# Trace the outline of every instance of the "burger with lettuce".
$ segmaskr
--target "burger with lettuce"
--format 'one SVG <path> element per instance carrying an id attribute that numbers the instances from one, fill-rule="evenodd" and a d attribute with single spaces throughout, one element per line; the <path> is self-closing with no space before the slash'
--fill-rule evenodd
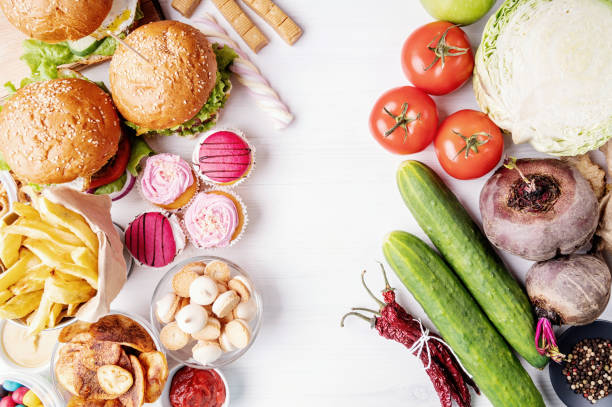
<path id="1" fill-rule="evenodd" d="M 59 66 L 70 67 L 76 64 L 89 65 L 110 59 L 118 44 L 108 33 L 109 31 L 120 37 L 125 37 L 143 15 L 140 9 L 138 0 L 80 0 L 76 1 L 54 0 L 0 0 L 0 5 L 9 22 L 29 37 L 24 43 L 24 54 L 21 58 L 28 64 L 34 76 Z"/>
<path id="2" fill-rule="evenodd" d="M 125 130 L 109 94 L 100 85 L 90 81 L 74 71 L 64 69 L 58 71 L 55 79 L 35 81 L 29 80 L 6 101 L 0 111 L 0 170 L 4 171 L 0 180 L 6 190 L 10 180 L 6 180 L 7 171 L 22 184 L 29 184 L 39 188 L 53 184 L 70 184 L 75 188 L 97 194 L 109 194 L 114 201 L 128 194 L 134 185 L 141 159 L 153 153 L 144 140 L 130 135 Z"/>
<path id="3" fill-rule="evenodd" d="M 159 21 L 139 27 L 125 38 L 126 43 L 135 49 L 137 53 L 120 44 L 112 58 L 109 71 L 110 88 L 116 106 L 128 125 L 134 129 L 137 135 L 154 134 L 168 135 L 175 134 L 189 136 L 207 130 L 215 125 L 220 109 L 224 106 L 231 89 L 229 68 L 237 54 L 230 48 L 209 43 L 205 35 L 192 26 L 176 21 Z"/>

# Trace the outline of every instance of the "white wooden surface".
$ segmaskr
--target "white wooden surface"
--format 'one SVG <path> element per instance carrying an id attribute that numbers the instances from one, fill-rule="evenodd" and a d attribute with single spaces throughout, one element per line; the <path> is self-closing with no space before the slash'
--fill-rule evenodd
<path id="1" fill-rule="evenodd" d="M 254 59 L 297 116 L 295 123 L 283 132 L 274 131 L 270 121 L 253 103 L 252 97 L 237 83 L 219 124 L 243 128 L 257 148 L 257 166 L 251 178 L 237 189 L 248 207 L 250 222 L 244 238 L 235 247 L 213 252 L 239 264 L 252 275 L 265 300 L 264 325 L 255 345 L 243 358 L 223 370 L 229 381 L 233 406 L 404 406 L 439 407 L 438 399 L 420 363 L 400 345 L 382 339 L 362 321 L 351 319 L 343 330 L 339 326 L 340 316 L 352 306 L 374 306 L 359 284 L 360 271 L 366 267 L 371 288 L 383 288 L 376 261 L 383 259 L 380 247 L 386 233 L 399 228 L 426 238 L 404 205 L 395 185 L 395 169 L 405 157 L 389 155 L 370 136 L 367 123 L 371 106 L 383 90 L 409 84 L 402 73 L 399 59 L 402 41 L 417 27 L 433 20 L 417 1 L 277 0 L 306 32 L 293 48 L 288 46 L 258 18 L 254 19 L 272 41 Z M 150 297 L 164 270 L 136 269 L 113 305 L 117 308 L 149 317 Z M 456 110 L 477 107 L 470 83 L 451 95 L 436 98 L 442 119 Z M 484 180 L 458 181 L 441 174 L 472 214 L 478 215 L 477 199 Z M 123 226 L 146 208 L 135 191 L 113 207 L 113 218 Z M 189 158 L 195 141 L 173 137 L 151 140 L 157 151 L 170 151 Z M 547 406 L 563 406 L 550 387 L 547 370 L 527 369 L 544 396 Z M 391 279 L 408 311 L 423 318 L 423 312 L 393 275 Z M 513 272 L 522 279 L 530 263 L 503 254 Z M 409 158 L 421 160 L 441 172 L 431 147 Z M 465 28 L 475 50 L 486 19 Z M 507 143 L 507 152 L 520 157 L 535 155 L 529 146 L 517 148 Z M 92 78 L 107 80 L 105 65 L 85 72 Z M 210 1 L 204 0 L 196 13 L 210 9 L 228 29 Z M 484 396 L 474 398 L 474 407 L 490 406 Z M 165 10 L 169 19 L 181 17 L 166 3 Z M 197 254 L 197 250 L 190 248 L 181 254 L 180 259 Z"/>

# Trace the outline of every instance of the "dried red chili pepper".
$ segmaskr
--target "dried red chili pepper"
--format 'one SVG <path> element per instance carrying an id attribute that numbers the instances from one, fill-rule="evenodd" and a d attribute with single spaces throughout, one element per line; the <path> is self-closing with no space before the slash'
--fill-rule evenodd
<path id="1" fill-rule="evenodd" d="M 437 334 L 430 334 L 420 321 L 409 314 L 396 301 L 394 290 L 390 287 L 385 271 L 381 264 L 386 288 L 382 291 L 384 302 L 379 300 L 366 285 L 364 277 L 365 270 L 362 274 L 362 283 L 367 292 L 379 305 L 379 310 L 377 311 L 366 308 L 354 308 L 342 318 L 341 326 L 344 326 L 345 319 L 350 315 L 358 317 L 370 322 L 371 326 L 376 329 L 381 336 L 402 344 L 411 350 L 413 354 L 418 357 L 426 368 L 427 373 L 440 399 L 442 407 L 451 407 L 453 399 L 461 407 L 469 407 L 471 403 L 470 387 L 474 388 L 476 393 L 480 394 L 479 390 L 476 385 L 463 369 L 446 343 Z M 357 311 L 362 311 L 372 313 L 374 317 L 369 317 Z"/>

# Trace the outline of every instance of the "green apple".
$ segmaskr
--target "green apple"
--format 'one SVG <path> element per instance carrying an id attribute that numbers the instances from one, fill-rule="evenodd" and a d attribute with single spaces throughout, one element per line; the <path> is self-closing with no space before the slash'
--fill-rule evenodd
<path id="1" fill-rule="evenodd" d="M 457 24 L 466 25 L 474 23 L 484 16 L 488 12 L 495 2 L 495 0 L 421 0 L 422 5 L 430 15 L 439 20 L 448 21 Z"/>

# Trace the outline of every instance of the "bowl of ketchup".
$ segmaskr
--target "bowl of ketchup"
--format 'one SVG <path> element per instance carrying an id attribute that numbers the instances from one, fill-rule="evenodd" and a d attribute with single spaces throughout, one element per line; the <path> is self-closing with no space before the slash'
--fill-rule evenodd
<path id="1" fill-rule="evenodd" d="M 229 406 L 229 391 L 226 379 L 221 372 L 215 369 L 203 369 L 195 368 L 184 365 L 179 365 L 171 370 L 162 399 L 163 407 L 225 407 Z"/>

